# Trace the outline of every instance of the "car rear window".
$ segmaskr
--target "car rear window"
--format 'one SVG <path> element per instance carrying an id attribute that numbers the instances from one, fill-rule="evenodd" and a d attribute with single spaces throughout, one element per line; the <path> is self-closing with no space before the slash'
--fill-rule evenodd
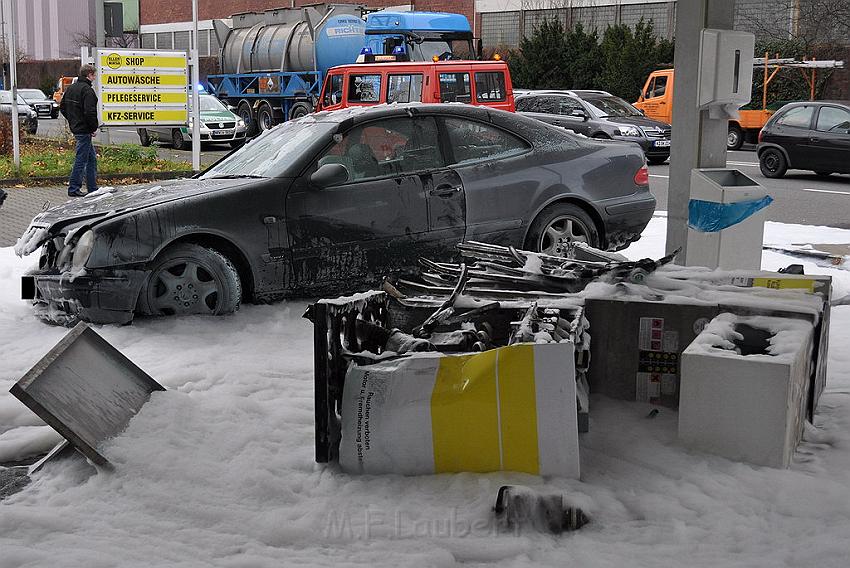
<path id="1" fill-rule="evenodd" d="M 421 102 L 422 98 L 422 90 L 423 76 L 420 74 L 412 74 L 408 75 L 389 75 L 388 81 L 387 103 L 398 102 Z"/>
<path id="2" fill-rule="evenodd" d="M 454 155 L 453 164 L 463 164 L 513 156 L 527 151 L 530 147 L 524 140 L 510 133 L 495 127 L 480 122 L 447 116 L 443 121 L 449 137 L 450 146 Z"/>
<path id="3" fill-rule="evenodd" d="M 467 72 L 459 72 L 457 73 L 442 73 L 439 75 L 440 87 L 440 102 L 456 102 L 471 103 L 471 93 L 470 74 Z"/>
<path id="4" fill-rule="evenodd" d="M 776 126 L 780 126 L 809 129 L 814 107 L 810 106 L 801 106 L 789 109 L 778 118 L 775 124 Z"/>
<path id="5" fill-rule="evenodd" d="M 358 103 L 376 103 L 380 102 L 380 95 L 382 78 L 380 74 L 371 74 L 367 75 L 350 75 L 348 85 L 348 101 Z"/>
<path id="6" fill-rule="evenodd" d="M 477 102 L 494 102 L 505 101 L 507 98 L 506 93 L 504 73 L 500 71 L 492 72 L 475 72 L 476 96 Z"/>

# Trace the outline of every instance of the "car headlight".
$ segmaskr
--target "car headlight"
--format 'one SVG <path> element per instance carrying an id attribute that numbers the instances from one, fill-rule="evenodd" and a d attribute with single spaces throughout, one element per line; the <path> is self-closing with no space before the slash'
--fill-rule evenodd
<path id="1" fill-rule="evenodd" d="M 72 270 L 77 271 L 83 268 L 90 256 L 93 249 L 95 239 L 92 231 L 87 229 L 78 239 L 73 253 L 72 266 Z"/>
<path id="2" fill-rule="evenodd" d="M 633 126 L 619 126 L 618 129 L 621 136 L 628 136 L 633 137 L 640 136 L 640 132 L 638 128 Z"/>
<path id="3" fill-rule="evenodd" d="M 55 100 L 51 103 L 54 108 L 58 108 L 59 106 L 59 105 Z"/>
<path id="4" fill-rule="evenodd" d="M 236 122 L 237 127 L 240 128 L 245 127 L 245 123 L 243 119 L 239 118 L 238 118 Z"/>

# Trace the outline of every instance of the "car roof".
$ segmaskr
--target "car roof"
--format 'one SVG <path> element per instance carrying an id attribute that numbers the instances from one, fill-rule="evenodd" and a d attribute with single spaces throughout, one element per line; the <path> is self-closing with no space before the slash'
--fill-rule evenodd
<path id="1" fill-rule="evenodd" d="M 414 113 L 433 114 L 453 114 L 472 118 L 487 119 L 490 112 L 506 112 L 488 107 L 459 103 L 396 103 L 361 106 L 350 106 L 342 109 L 329 111 L 322 111 L 309 115 L 297 120 L 303 122 L 322 122 L 341 123 L 348 120 L 359 122 L 374 118 L 410 115 Z"/>
<path id="2" fill-rule="evenodd" d="M 499 60 L 489 60 L 485 61 L 473 60 L 446 60 L 442 61 L 395 61 L 364 63 L 354 63 L 339 65 L 331 68 L 331 70 L 337 70 L 344 69 L 353 70 L 360 69 L 373 70 L 377 69 L 404 70 L 420 70 L 431 67 L 436 68 L 455 66 L 456 67 L 461 67 L 502 69 L 506 68 L 506 62 Z"/>
<path id="3" fill-rule="evenodd" d="M 600 90 L 567 90 L 546 89 L 542 90 L 528 90 L 521 94 L 524 96 L 555 94 L 571 96 L 581 98 L 592 96 L 602 97 L 603 96 L 612 96 L 609 92 Z"/>
<path id="4" fill-rule="evenodd" d="M 800 106 L 817 105 L 821 105 L 828 104 L 845 106 L 850 107 L 850 101 L 846 100 L 818 100 L 816 101 L 796 101 L 785 104 L 782 108 L 788 108 Z"/>

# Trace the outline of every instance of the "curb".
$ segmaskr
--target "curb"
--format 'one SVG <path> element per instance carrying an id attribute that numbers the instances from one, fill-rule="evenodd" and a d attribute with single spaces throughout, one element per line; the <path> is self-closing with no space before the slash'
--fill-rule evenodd
<path id="1" fill-rule="evenodd" d="M 152 181 L 174 179 L 185 177 L 191 177 L 195 173 L 189 169 L 185 171 L 153 172 L 133 173 L 124 173 L 98 174 L 98 179 L 106 181 L 131 178 L 143 181 Z M 65 176 L 55 176 L 0 179 L 0 183 L 5 187 L 15 185 L 24 184 L 28 186 L 66 184 L 70 176 Z"/>

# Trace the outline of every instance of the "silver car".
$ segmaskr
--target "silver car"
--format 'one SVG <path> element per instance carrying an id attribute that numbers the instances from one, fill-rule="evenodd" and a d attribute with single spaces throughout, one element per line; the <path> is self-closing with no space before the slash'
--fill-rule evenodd
<path id="1" fill-rule="evenodd" d="M 236 115 L 214 96 L 205 94 L 199 96 L 200 102 L 200 139 L 202 143 L 228 143 L 235 148 L 241 146 L 246 140 L 247 128 L 243 120 Z M 139 128 L 138 132 L 141 145 L 148 146 L 153 142 L 170 142 L 175 149 L 180 150 L 190 146 L 192 138 L 192 119 L 190 118 L 190 125 L 181 127 L 169 126 Z M 191 98 L 190 100 L 190 115 L 191 117 Z"/>
<path id="2" fill-rule="evenodd" d="M 36 111 L 31 108 L 19 93 L 17 99 L 18 118 L 20 127 L 24 129 L 30 134 L 36 134 L 38 126 L 38 120 Z M 0 90 L 0 112 L 10 115 L 12 114 L 12 94 L 10 90 Z"/>

